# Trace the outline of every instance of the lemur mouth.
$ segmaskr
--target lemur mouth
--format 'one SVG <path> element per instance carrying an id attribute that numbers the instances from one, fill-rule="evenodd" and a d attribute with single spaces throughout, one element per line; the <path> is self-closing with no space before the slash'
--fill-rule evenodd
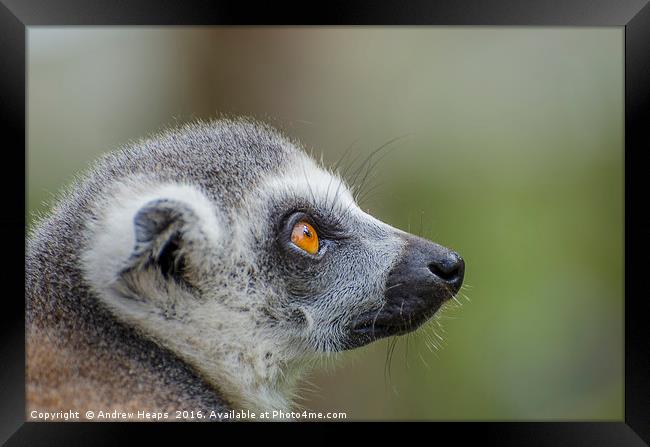
<path id="1" fill-rule="evenodd" d="M 400 259 L 388 275 L 384 295 L 384 301 L 380 309 L 364 313 L 356 318 L 351 324 L 345 350 L 359 347 L 385 337 L 405 334 L 414 331 L 434 315 L 444 302 L 452 298 L 460 289 L 464 276 L 465 264 L 458 254 L 442 246 L 414 236 L 405 236 L 406 244 Z"/>
<path id="2" fill-rule="evenodd" d="M 395 316 L 379 311 L 370 312 L 363 315 L 354 322 L 350 331 L 350 335 L 346 349 L 350 349 L 362 346 L 386 337 L 403 335 L 412 332 L 416 330 L 431 318 L 440 307 L 442 303 L 441 301 L 439 304 L 429 308 L 427 312 L 419 315 L 399 315 Z"/>
<path id="3" fill-rule="evenodd" d="M 352 328 L 352 332 L 360 336 L 366 336 L 371 338 L 371 341 L 390 336 L 401 335 L 414 331 L 426 322 L 438 310 L 439 306 L 430 314 L 409 318 L 407 317 L 398 319 L 401 321 L 377 321 L 373 318 L 357 322 Z"/>

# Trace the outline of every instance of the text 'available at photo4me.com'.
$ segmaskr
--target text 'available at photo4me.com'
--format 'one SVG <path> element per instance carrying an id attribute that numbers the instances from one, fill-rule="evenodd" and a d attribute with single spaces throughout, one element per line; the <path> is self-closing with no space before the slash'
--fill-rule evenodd
<path id="1" fill-rule="evenodd" d="M 177 410 L 172 412 L 164 411 L 149 411 L 93 410 L 79 411 L 73 410 L 52 412 L 34 410 L 29 413 L 30 421 L 44 421 L 51 422 L 56 421 L 60 422 L 65 421 L 148 421 L 203 420 L 259 420 L 264 421 L 279 420 L 347 420 L 347 412 L 296 411 L 269 410 L 265 411 L 237 410 L 219 411 L 212 410 L 208 411 L 200 410 Z"/>

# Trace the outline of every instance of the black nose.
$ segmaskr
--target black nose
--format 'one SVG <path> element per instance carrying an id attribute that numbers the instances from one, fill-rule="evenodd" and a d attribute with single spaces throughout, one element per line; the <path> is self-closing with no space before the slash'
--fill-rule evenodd
<path id="1" fill-rule="evenodd" d="M 405 235 L 406 244 L 399 260 L 388 276 L 387 287 L 391 287 L 395 284 L 403 284 L 394 292 L 403 297 L 405 292 L 414 297 L 416 301 L 420 301 L 429 304 L 448 299 L 458 292 L 462 284 L 465 270 L 465 264 L 462 258 L 455 252 L 443 246 L 415 236 Z"/>
<path id="2" fill-rule="evenodd" d="M 465 264 L 462 258 L 452 250 L 422 238 L 408 235 L 403 236 L 406 242 L 405 246 L 398 261 L 393 267 L 387 278 L 385 296 L 385 308 L 390 309 L 396 308 L 402 316 L 408 311 L 414 321 L 419 317 L 428 318 L 445 301 L 452 298 L 460 289 L 464 278 Z"/>
<path id="3" fill-rule="evenodd" d="M 451 285 L 453 285 L 462 283 L 464 272 L 464 261 L 458 254 L 452 251 L 449 251 L 442 254 L 435 254 L 433 260 L 427 265 L 430 272 Z"/>

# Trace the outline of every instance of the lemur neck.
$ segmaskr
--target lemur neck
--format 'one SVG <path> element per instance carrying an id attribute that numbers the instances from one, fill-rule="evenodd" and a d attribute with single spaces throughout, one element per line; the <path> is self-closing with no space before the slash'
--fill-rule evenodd
<path id="1" fill-rule="evenodd" d="M 295 401 L 297 385 L 307 369 L 304 362 L 282 360 L 276 351 L 272 353 L 263 347 L 264 343 L 260 343 L 256 346 L 220 346 L 224 349 L 211 355 L 205 353 L 210 351 L 203 349 L 198 349 L 199 355 L 189 356 L 185 359 L 200 371 L 205 376 L 207 381 L 220 389 L 233 408 L 239 410 L 247 410 L 257 413 L 276 410 L 284 412 L 295 410 Z"/>

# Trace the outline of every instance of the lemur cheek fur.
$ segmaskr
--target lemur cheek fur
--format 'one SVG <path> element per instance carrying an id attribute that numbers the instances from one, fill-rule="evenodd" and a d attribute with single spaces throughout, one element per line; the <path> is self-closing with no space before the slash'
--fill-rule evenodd
<path id="1" fill-rule="evenodd" d="M 465 265 L 444 247 L 411 238 L 360 210 L 342 179 L 315 163 L 299 145 L 269 126 L 246 118 L 187 124 L 106 155 L 79 180 L 29 235 L 26 255 L 27 409 L 52 410 L 110 408 L 167 411 L 201 408 L 205 410 L 249 409 L 257 411 L 292 408 L 298 382 L 315 356 L 349 349 L 389 335 L 416 329 L 399 320 L 395 303 L 404 299 L 411 318 L 421 324 L 460 286 Z M 389 291 L 393 282 L 407 281 L 415 285 L 399 298 Z M 424 266 L 425 274 L 417 276 L 414 272 Z M 367 321 L 382 323 L 372 329 Z"/>

